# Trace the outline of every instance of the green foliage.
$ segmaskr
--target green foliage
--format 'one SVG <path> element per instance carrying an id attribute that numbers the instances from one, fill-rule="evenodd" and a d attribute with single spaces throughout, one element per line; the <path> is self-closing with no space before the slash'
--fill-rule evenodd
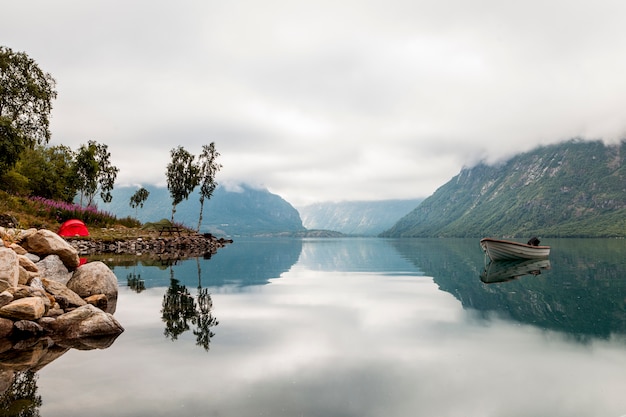
<path id="1" fill-rule="evenodd" d="M 130 203 L 129 203 L 131 207 L 137 209 L 137 207 L 143 208 L 143 204 L 147 199 L 150 193 L 143 187 L 142 187 L 136 191 L 135 194 L 132 195 L 130 199 Z"/>
<path id="2" fill-rule="evenodd" d="M 55 81 L 50 74 L 44 73 L 38 66 L 35 61 L 22 52 L 14 52 L 8 47 L 0 46 L 0 170 L 5 170 L 13 167 L 24 149 L 31 148 L 36 144 L 46 143 L 50 140 L 49 117 L 52 107 L 52 100 L 56 98 Z"/>
<path id="3" fill-rule="evenodd" d="M 11 120 L 0 115 L 0 172 L 3 172 L 13 167 L 18 160 L 21 153 L 25 148 L 24 142 L 20 135 L 18 130 L 12 126 Z"/>
<path id="4" fill-rule="evenodd" d="M 120 169 L 110 164 L 110 155 L 107 145 L 98 143 L 94 141 L 88 141 L 88 145 L 81 145 L 76 154 L 74 166 L 74 171 L 76 179 L 76 187 L 81 192 L 80 202 L 82 206 L 85 198 L 87 206 L 92 205 L 96 194 L 100 189 L 100 196 L 105 203 L 111 202 L 112 198 L 111 190 L 113 189 L 115 180 Z"/>
<path id="5" fill-rule="evenodd" d="M 21 179 L 19 188 L 15 185 L 4 189 L 15 194 L 39 196 L 50 199 L 71 202 L 76 194 L 76 188 L 73 170 L 73 154 L 70 148 L 63 146 L 46 147 L 39 144 L 32 149 L 27 149 L 22 152 L 20 159 L 13 170 L 4 175 L 12 178 L 15 184 L 16 180 Z"/>
<path id="6" fill-rule="evenodd" d="M 181 146 L 170 150 L 171 157 L 171 161 L 167 166 L 166 174 L 167 182 L 167 187 L 170 193 L 172 200 L 172 205 L 171 220 L 174 221 L 174 215 L 176 210 L 176 206 L 182 201 L 187 199 L 189 195 L 199 183 L 200 179 L 199 167 L 194 162 L 195 157 Z"/>
<path id="7" fill-rule="evenodd" d="M 626 169 L 623 164 L 626 153 L 626 142 L 608 147 L 599 142 L 584 142 L 574 140 L 560 144 L 538 148 L 530 152 L 518 155 L 500 166 L 489 166 L 482 164 L 470 169 L 465 169 L 382 235 L 396 237 L 471 237 L 488 236 L 527 237 L 533 235 L 548 237 L 609 237 L 626 235 L 624 215 L 626 211 Z"/>
<path id="8" fill-rule="evenodd" d="M 15 170 L 12 170 L 0 175 L 0 189 L 11 194 L 16 195 L 28 195 L 30 192 L 29 183 L 29 179 Z"/>
<path id="9" fill-rule="evenodd" d="M 196 231 L 199 231 L 201 225 L 205 198 L 208 201 L 212 196 L 214 191 L 218 184 L 215 180 L 216 173 L 221 169 L 222 165 L 216 162 L 216 161 L 220 154 L 215 148 L 214 142 L 212 142 L 208 145 L 203 145 L 202 152 L 199 158 L 198 164 L 200 180 L 201 184 L 200 189 L 200 207 L 198 223 Z"/>

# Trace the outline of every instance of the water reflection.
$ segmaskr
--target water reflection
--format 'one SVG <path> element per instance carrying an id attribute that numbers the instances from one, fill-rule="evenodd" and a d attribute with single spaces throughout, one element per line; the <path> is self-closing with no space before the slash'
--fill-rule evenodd
<path id="1" fill-rule="evenodd" d="M 196 337 L 196 345 L 203 347 L 205 351 L 209 350 L 210 341 L 214 334 L 211 328 L 219 324 L 217 320 L 212 314 L 213 302 L 210 294 L 207 288 L 202 288 L 201 279 L 201 270 L 199 261 L 196 258 L 196 262 L 198 277 L 198 285 L 195 297 L 189 292 L 186 286 L 181 284 L 174 276 L 174 269 L 170 267 L 170 285 L 163 297 L 161 316 L 166 326 L 164 332 L 165 337 L 173 341 L 177 340 L 179 336 L 190 329 L 190 325 L 195 326 L 193 333 Z"/>
<path id="2" fill-rule="evenodd" d="M 140 274 L 136 274 L 133 272 L 129 273 L 128 273 L 126 277 L 127 281 L 127 286 L 137 293 L 140 293 L 146 289 L 145 285 L 145 281 L 141 279 L 141 275 Z"/>
<path id="3" fill-rule="evenodd" d="M 596 337 L 570 317 L 569 305 L 564 305 L 574 286 L 585 285 L 590 298 L 577 301 L 580 307 L 595 297 L 596 288 L 608 285 L 616 289 L 624 270 L 623 261 L 589 257 L 552 241 L 551 269 L 510 281 L 486 284 L 479 279 L 485 265 L 477 240 L 392 241 L 375 239 L 291 241 L 295 248 L 287 248 L 284 242 L 246 243 L 246 250 L 229 260 L 238 264 L 232 273 L 212 266 L 223 255 L 218 252 L 211 260 L 190 259 L 163 267 L 135 265 L 114 268 L 122 284 L 130 271 L 146 282 L 142 292 L 121 286 L 117 316 L 127 329 L 123 338 L 96 359 L 94 355 L 73 355 L 51 369 L 44 369 L 39 381 L 45 415 L 111 415 L 110 404 L 116 404 L 116 414 L 131 416 L 158 415 L 195 416 L 199 415 L 344 416 L 536 416 L 617 416 L 625 414 L 626 337 L 615 333 L 619 326 L 612 322 L 609 337 Z M 198 310 L 198 294 L 193 288 L 210 289 L 212 304 L 204 310 L 214 312 L 221 322 L 210 339 L 210 354 L 198 348 L 192 320 L 174 343 L 164 337 L 163 311 L 167 292 L 194 299 Z M 604 312 L 590 318 L 619 314 L 624 302 L 615 295 Z M 577 259 L 586 281 L 567 265 Z M 550 315 L 566 314 L 570 324 L 558 324 Z M 588 335 L 587 344 L 577 342 L 570 334 Z M 257 276 L 252 281 L 240 274 Z M 184 304 L 178 298 L 172 304 Z"/>
<path id="4" fill-rule="evenodd" d="M 549 260 L 505 263 L 486 261 L 476 239 L 410 239 L 392 240 L 370 239 L 289 239 L 268 241 L 251 239 L 236 242 L 221 250 L 209 260 L 197 259 L 163 263 L 136 260 L 136 264 L 109 262 L 118 276 L 132 267 L 127 276 L 127 285 L 137 293 L 152 287 L 192 288 L 201 277 L 213 293 L 240 291 L 255 285 L 266 284 L 288 271 L 295 265 L 315 271 L 359 271 L 389 275 L 430 275 L 441 290 L 448 292 L 458 299 L 464 308 L 478 311 L 486 321 L 495 314 L 502 318 L 567 333 L 581 340 L 591 337 L 609 338 L 613 333 L 626 334 L 626 241 L 614 239 L 562 239 L 549 242 L 553 249 Z M 173 321 L 163 320 L 173 325 L 191 323 L 191 309 Z M 168 275 L 175 272 L 177 282 Z M 181 308 L 186 308 L 183 300 L 179 300 Z"/>
<path id="5" fill-rule="evenodd" d="M 37 394 L 37 373 L 30 371 L 19 371 L 12 374 L 10 379 L 13 380 L 8 387 L 0 387 L 0 391 L 4 391 L 0 397 L 0 408 L 3 416 L 28 417 L 36 417 L 40 416 L 39 408 L 42 404 L 42 400 L 41 396 Z M 8 370 L 2 371 L 3 379 L 5 383 Z"/>
<path id="6" fill-rule="evenodd" d="M 495 314 L 502 318 L 566 333 L 586 342 L 591 337 L 608 338 L 613 334 L 626 334 L 626 239 L 555 239 L 548 243 L 552 248 L 550 259 L 550 269 L 539 269 L 541 274 L 529 275 L 519 279 L 487 284 L 478 278 L 484 273 L 486 263 L 475 239 L 406 239 L 391 242 L 402 256 L 432 276 L 441 289 L 455 296 L 465 308 L 479 311 L 487 321 Z"/>
<path id="7" fill-rule="evenodd" d="M 336 239 L 307 239 L 303 241 L 302 252 L 298 264 L 303 267 L 313 270 L 340 271 L 362 271 L 370 273 L 379 273 L 387 275 L 423 275 L 418 264 L 413 264 L 402 257 L 390 240 L 361 238 L 338 238 Z"/>
<path id="8" fill-rule="evenodd" d="M 164 259 L 147 254 L 139 256 L 106 254 L 89 258 L 100 260 L 108 265 L 118 277 L 132 275 L 142 277 L 144 288 L 166 287 L 170 285 L 170 267 L 174 268 L 177 279 L 184 285 L 190 287 L 196 285 L 198 277 L 198 267 L 196 261 L 201 263 L 203 285 L 218 291 L 234 291 L 250 286 L 267 284 L 270 280 L 279 276 L 290 269 L 299 259 L 302 249 L 302 241 L 297 239 L 241 239 L 220 249 L 216 254 L 202 258 L 178 259 Z"/>
<path id="9" fill-rule="evenodd" d="M 72 349 L 81 350 L 106 349 L 110 347 L 119 335 L 112 336 L 63 340 L 55 341 L 49 337 L 34 338 L 16 341 L 8 339 L 0 339 L 0 408 L 3 412 L 2 416 L 39 416 L 39 408 L 42 404 L 42 399 L 37 393 L 37 373 Z"/>
<path id="10" fill-rule="evenodd" d="M 542 259 L 538 260 L 522 260 L 496 261 L 488 262 L 480 276 L 481 281 L 485 283 L 496 283 L 510 281 L 528 275 L 536 276 L 541 274 L 543 270 L 547 270 L 551 268 L 550 259 Z"/>

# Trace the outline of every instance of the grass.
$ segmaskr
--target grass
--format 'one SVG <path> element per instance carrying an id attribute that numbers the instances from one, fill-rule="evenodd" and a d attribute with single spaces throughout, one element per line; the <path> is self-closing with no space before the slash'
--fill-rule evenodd
<path id="1" fill-rule="evenodd" d="M 158 226 L 164 222 L 170 223 L 168 220 L 162 220 L 156 223 L 149 223 L 142 225 L 140 221 L 131 217 L 119 219 L 111 213 L 100 211 L 95 207 L 84 208 L 79 205 L 45 199 L 37 197 L 33 198 L 17 196 L 0 191 L 0 214 L 10 215 L 17 220 L 17 226 L 22 229 L 34 228 L 41 229 L 46 229 L 56 232 L 64 221 L 71 219 L 80 219 L 86 224 L 91 235 L 82 239 L 91 239 L 109 241 L 129 240 L 139 238 L 154 238 L 158 236 Z M 184 226 L 176 224 L 187 231 Z"/>

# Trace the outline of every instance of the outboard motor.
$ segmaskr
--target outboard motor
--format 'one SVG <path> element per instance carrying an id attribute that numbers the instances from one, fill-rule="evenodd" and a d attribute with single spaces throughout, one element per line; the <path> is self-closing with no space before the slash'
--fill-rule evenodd
<path id="1" fill-rule="evenodd" d="M 532 237 L 527 243 L 528 245 L 535 246 L 539 246 L 540 242 L 540 240 L 535 236 L 536 237 Z"/>

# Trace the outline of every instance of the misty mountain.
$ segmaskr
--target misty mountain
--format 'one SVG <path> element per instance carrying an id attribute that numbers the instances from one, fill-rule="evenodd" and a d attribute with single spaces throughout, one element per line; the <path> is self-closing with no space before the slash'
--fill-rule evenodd
<path id="1" fill-rule="evenodd" d="M 203 219 L 200 232 L 209 232 L 219 236 L 249 236 L 282 232 L 300 232 L 305 230 L 297 210 L 290 204 L 279 196 L 271 193 L 265 189 L 259 189 L 245 185 L 241 185 L 233 189 L 218 186 L 210 200 L 205 200 L 203 214 Z M 99 208 L 120 217 L 132 216 L 143 222 L 154 222 L 163 218 L 171 219 L 171 198 L 166 187 L 144 186 L 150 193 L 143 207 L 135 209 L 130 207 L 130 199 L 139 187 L 118 187 L 113 190 L 113 199 L 111 203 L 98 202 Z M 200 205 L 198 192 L 194 192 L 189 198 L 176 206 L 175 221 L 193 228 L 197 227 Z"/>
<path id="2" fill-rule="evenodd" d="M 351 201 L 332 203 L 317 203 L 298 208 L 304 226 L 308 229 L 320 229 L 337 231 L 347 235 L 375 236 L 390 228 L 400 219 L 420 204 L 421 199 L 407 200 L 361 201 Z"/>
<path id="3" fill-rule="evenodd" d="M 535 235 L 545 237 L 606 237 L 626 235 L 626 170 L 623 165 L 626 154 L 626 141 L 622 141 L 619 145 L 607 146 L 600 141 L 588 142 L 573 140 L 561 144 L 539 147 L 529 152 L 517 155 L 504 163 L 493 166 L 483 164 L 463 170 L 382 235 L 388 237 L 468 237 L 491 236 L 527 237 Z"/>

